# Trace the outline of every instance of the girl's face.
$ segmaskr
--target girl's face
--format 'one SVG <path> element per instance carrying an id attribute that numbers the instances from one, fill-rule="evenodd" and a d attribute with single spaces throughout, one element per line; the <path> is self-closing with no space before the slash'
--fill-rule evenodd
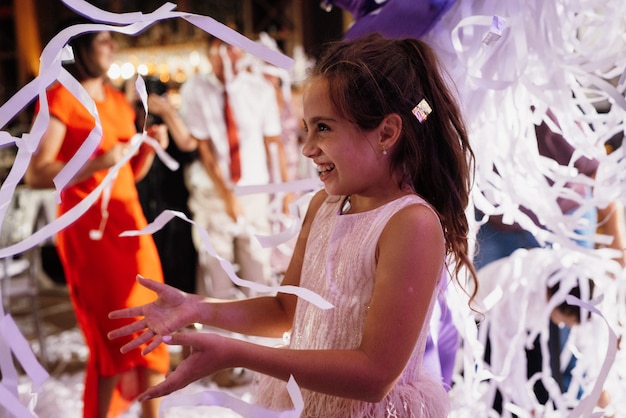
<path id="1" fill-rule="evenodd" d="M 106 73 L 114 61 L 114 53 L 116 49 L 116 42 L 112 37 L 110 32 L 106 31 L 98 33 L 94 38 L 92 44 L 92 55 L 94 63 L 105 73 Z"/>
<path id="2" fill-rule="evenodd" d="M 319 77 L 308 81 L 303 94 L 303 112 L 306 137 L 302 153 L 314 162 L 327 192 L 332 195 L 343 195 L 354 194 L 371 195 L 389 179 L 388 160 L 378 142 L 380 136 L 378 129 L 368 132 L 361 131 L 356 125 L 341 117 L 332 105 L 328 92 L 328 85 L 325 79 Z"/>

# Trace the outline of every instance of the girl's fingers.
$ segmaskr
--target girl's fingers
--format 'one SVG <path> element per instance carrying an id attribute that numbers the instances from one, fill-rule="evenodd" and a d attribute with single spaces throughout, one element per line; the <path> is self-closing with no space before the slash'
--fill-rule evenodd
<path id="1" fill-rule="evenodd" d="M 117 329 L 110 331 L 107 335 L 109 339 L 113 339 L 133 334 L 141 331 L 147 328 L 144 320 L 139 320 L 132 323 L 123 326 Z"/>
<path id="2" fill-rule="evenodd" d="M 142 350 L 142 355 L 147 355 L 160 345 L 162 341 L 162 337 L 158 335 Z"/>
<path id="3" fill-rule="evenodd" d="M 151 290 L 157 292 L 155 291 L 160 290 L 160 283 L 155 281 L 151 279 L 146 278 L 138 274 L 136 277 L 137 281 L 143 286 Z"/>
<path id="4" fill-rule="evenodd" d="M 161 397 L 169 394 L 186 386 L 184 382 L 180 381 L 179 375 L 175 371 L 168 374 L 165 380 L 159 384 L 148 389 L 137 399 L 141 402 L 148 399 Z"/>
<path id="5" fill-rule="evenodd" d="M 162 341 L 167 344 L 171 345 L 194 346 L 196 343 L 201 341 L 203 334 L 192 332 L 177 332 L 173 334 L 167 335 L 162 337 Z"/>
<path id="6" fill-rule="evenodd" d="M 143 306 L 137 306 L 139 307 L 134 307 L 117 310 L 113 311 L 108 314 L 108 317 L 111 319 L 134 318 L 143 315 L 142 310 Z"/>
<path id="7" fill-rule="evenodd" d="M 137 348 L 146 343 L 155 337 L 155 333 L 151 330 L 147 330 L 139 336 L 121 347 L 120 351 L 124 354 L 132 350 Z"/>

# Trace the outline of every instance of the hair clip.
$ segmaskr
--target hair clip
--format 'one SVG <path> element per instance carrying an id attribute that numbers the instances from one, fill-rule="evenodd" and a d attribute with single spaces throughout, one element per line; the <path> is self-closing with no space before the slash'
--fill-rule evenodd
<path id="1" fill-rule="evenodd" d="M 416 117 L 420 123 L 424 123 L 427 119 L 429 114 L 432 113 L 432 109 L 429 104 L 425 99 L 422 99 L 412 110 L 412 112 Z"/>

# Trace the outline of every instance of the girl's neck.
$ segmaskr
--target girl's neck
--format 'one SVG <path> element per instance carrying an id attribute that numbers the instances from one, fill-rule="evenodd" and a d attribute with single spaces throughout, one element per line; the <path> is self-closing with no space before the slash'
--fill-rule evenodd
<path id="1" fill-rule="evenodd" d="M 370 211 L 406 195 L 415 193 L 409 186 L 400 188 L 399 188 L 380 196 L 367 196 L 356 194 L 347 196 L 344 206 L 342 208 L 341 213 L 357 213 Z"/>

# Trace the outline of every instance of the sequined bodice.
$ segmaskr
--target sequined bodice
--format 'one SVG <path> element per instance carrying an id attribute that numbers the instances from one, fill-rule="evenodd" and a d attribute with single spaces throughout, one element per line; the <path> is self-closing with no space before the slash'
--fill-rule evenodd
<path id="1" fill-rule="evenodd" d="M 391 217 L 404 207 L 416 204 L 429 205 L 417 195 L 407 195 L 370 211 L 353 214 L 339 214 L 344 199 L 336 196 L 329 196 L 319 209 L 311 226 L 312 232 L 308 238 L 300 285 L 317 293 L 334 305 L 333 309 L 323 310 L 303 300 L 298 301 L 289 349 L 346 349 L 357 348 L 360 344 L 366 317 L 375 282 L 376 250 L 380 235 Z M 433 392 L 447 397 L 444 390 L 422 373 L 422 361 L 428 329 L 419 338 L 409 362 L 399 381 L 384 401 L 375 404 L 328 396 L 306 390 L 302 390 L 305 401 L 305 417 L 383 417 L 387 416 L 408 417 L 427 417 L 423 410 L 431 401 L 423 402 L 422 392 Z M 269 394 L 266 388 L 261 390 L 260 396 L 267 396 L 273 400 L 273 407 L 286 408 L 275 402 L 277 394 Z M 428 318 L 430 318 L 434 299 L 434 295 L 429 306 Z M 427 383 L 435 389 L 428 388 L 420 383 Z"/>

